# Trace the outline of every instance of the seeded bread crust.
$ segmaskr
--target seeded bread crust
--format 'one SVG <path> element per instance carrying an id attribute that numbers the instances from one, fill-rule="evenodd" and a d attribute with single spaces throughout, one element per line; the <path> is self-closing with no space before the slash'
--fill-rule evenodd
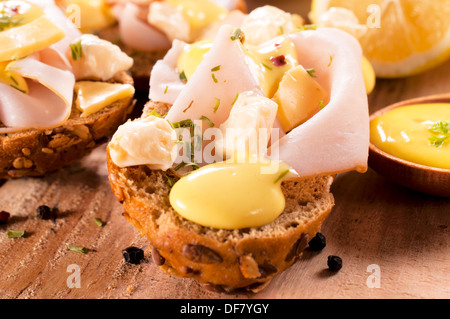
<path id="1" fill-rule="evenodd" d="M 69 165 L 88 154 L 97 146 L 101 144 L 125 121 L 128 114 L 132 111 L 134 104 L 133 96 L 115 102 L 98 112 L 87 117 L 80 117 L 81 113 L 74 105 L 70 117 L 62 126 L 51 129 L 30 129 L 8 134 L 0 134 L 0 179 L 18 178 L 25 176 L 41 176 Z M 134 85 L 132 77 L 125 72 L 119 72 L 110 82 Z"/>
<path id="2" fill-rule="evenodd" d="M 175 171 L 152 170 L 144 165 L 121 168 L 112 162 L 107 147 L 107 159 L 110 183 L 114 194 L 125 209 L 123 216 L 149 240 L 153 259 L 160 269 L 173 276 L 194 278 L 203 283 L 206 288 L 217 291 L 230 292 L 241 290 L 256 292 L 264 288 L 272 278 L 292 265 L 302 253 L 309 241 L 319 230 L 334 206 L 334 197 L 330 192 L 333 176 L 319 176 L 282 182 L 282 190 L 286 199 L 285 211 L 273 222 L 262 227 L 231 230 L 215 229 L 191 222 L 178 215 L 171 206 L 169 200 L 170 187 L 169 180 L 175 181 L 180 178 Z M 161 114 L 166 114 L 167 104 L 149 102 L 144 109 L 144 114 L 154 108 Z"/>

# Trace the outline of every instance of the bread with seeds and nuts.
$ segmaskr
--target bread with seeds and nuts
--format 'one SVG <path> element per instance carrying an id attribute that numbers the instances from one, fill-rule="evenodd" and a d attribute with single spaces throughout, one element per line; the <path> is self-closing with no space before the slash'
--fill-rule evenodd
<path id="1" fill-rule="evenodd" d="M 134 104 L 133 95 L 115 102 L 101 110 L 86 117 L 80 117 L 81 113 L 76 107 L 72 107 L 72 112 L 68 120 L 61 126 L 50 129 L 29 129 L 11 133 L 0 134 L 0 179 L 18 178 L 25 176 L 41 176 L 69 165 L 87 155 L 97 146 L 105 142 L 108 137 L 126 120 L 128 114 L 132 111 Z M 134 85 L 132 77 L 125 72 L 119 72 L 108 82 Z"/>
<path id="2" fill-rule="evenodd" d="M 173 170 L 151 170 L 146 165 L 123 167 L 117 166 L 111 159 L 107 147 L 107 158 L 110 183 L 114 194 L 124 208 L 123 216 L 144 236 L 148 238 L 151 248 L 153 259 L 160 269 L 174 276 L 193 278 L 203 283 L 205 288 L 228 292 L 239 290 L 256 292 L 264 288 L 275 276 L 294 264 L 307 246 L 309 239 L 315 236 L 334 205 L 334 198 L 330 191 L 333 176 L 317 176 L 310 178 L 285 181 L 281 185 L 286 201 L 285 211 L 274 221 L 261 227 L 229 230 L 205 227 L 185 219 L 175 212 L 169 201 L 170 185 L 169 180 L 176 181 L 180 176 Z M 167 112 L 168 104 L 148 102 L 144 110 L 144 116 L 153 109 L 162 115 Z"/>

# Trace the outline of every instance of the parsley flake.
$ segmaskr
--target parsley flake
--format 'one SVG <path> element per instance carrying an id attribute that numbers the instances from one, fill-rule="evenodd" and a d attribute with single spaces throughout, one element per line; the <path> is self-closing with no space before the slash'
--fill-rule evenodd
<path id="1" fill-rule="evenodd" d="M 214 73 L 211 73 L 212 78 L 215 83 L 219 83 L 218 82 L 217 78 L 216 78 Z"/>
<path id="2" fill-rule="evenodd" d="M 187 78 L 185 74 L 185 73 L 184 69 L 180 74 L 179 77 L 181 81 L 186 82 L 187 82 Z"/>
<path id="3" fill-rule="evenodd" d="M 290 170 L 288 169 L 284 171 L 277 177 L 277 178 L 274 182 L 274 184 L 278 183 L 281 180 L 288 174 Z"/>
<path id="4" fill-rule="evenodd" d="M 68 245 L 68 249 L 72 251 L 84 254 L 85 254 L 89 251 L 84 247 Z"/>
<path id="5" fill-rule="evenodd" d="M 71 54 L 72 60 L 77 61 L 75 60 L 80 60 L 82 57 L 82 49 L 81 40 L 75 43 L 70 44 L 69 46 L 71 50 Z"/>
<path id="6" fill-rule="evenodd" d="M 213 112 L 216 113 L 220 105 L 220 99 L 216 98 L 216 103 L 214 107 Z"/>
<path id="7" fill-rule="evenodd" d="M 306 69 L 306 72 L 312 77 L 316 77 L 315 73 L 315 69 L 313 68 L 308 68 L 310 69 Z"/>
<path id="8" fill-rule="evenodd" d="M 245 35 L 241 29 L 240 28 L 236 28 L 233 32 L 230 37 L 231 40 L 234 41 L 238 39 L 239 39 L 241 43 L 243 43 L 245 39 Z"/>
<path id="9" fill-rule="evenodd" d="M 440 122 L 437 122 L 429 129 L 432 134 L 429 138 L 430 144 L 437 147 L 441 147 L 444 143 L 445 141 L 450 139 L 450 122 L 438 121 Z"/>
<path id="10" fill-rule="evenodd" d="M 215 125 L 209 118 L 203 115 L 200 117 L 200 121 L 201 120 L 207 123 L 210 127 L 214 127 Z"/>
<path id="11" fill-rule="evenodd" d="M 7 238 L 21 238 L 25 236 L 25 230 L 8 230 L 6 233 Z"/>

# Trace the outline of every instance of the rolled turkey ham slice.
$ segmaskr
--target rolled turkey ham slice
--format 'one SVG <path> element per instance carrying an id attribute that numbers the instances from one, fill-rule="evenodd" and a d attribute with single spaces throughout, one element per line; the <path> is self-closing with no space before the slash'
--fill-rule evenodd
<path id="1" fill-rule="evenodd" d="M 330 94 L 330 101 L 323 109 L 303 124 L 295 128 L 270 147 L 269 153 L 272 159 L 280 159 L 297 171 L 300 177 L 305 177 L 323 174 L 332 174 L 352 170 L 363 172 L 367 171 L 367 164 L 369 140 L 369 120 L 367 96 L 361 68 L 362 51 L 359 44 L 355 38 L 340 30 L 328 28 L 319 28 L 314 31 L 303 31 L 290 36 L 297 50 L 299 62 L 307 69 L 314 68 L 317 80 Z"/>
<path id="2" fill-rule="evenodd" d="M 167 50 L 171 47 L 171 43 L 165 34 L 154 27 L 143 21 L 138 18 L 139 7 L 131 2 L 127 2 L 125 5 L 121 5 L 123 9 L 117 17 L 119 20 L 119 27 L 120 37 L 123 43 L 133 49 L 151 52 L 152 51 Z"/>
<path id="3" fill-rule="evenodd" d="M 29 128 L 47 128 L 59 126 L 70 116 L 73 97 L 73 89 L 75 82 L 75 78 L 71 72 L 63 70 L 50 66 L 32 58 L 32 56 L 24 59 L 13 62 L 9 65 L 17 73 L 27 79 L 29 89 L 29 93 L 25 94 L 16 89 L 4 84 L 0 84 L 0 121 L 5 127 L 0 127 L 0 133 L 7 133 Z"/>
<path id="4" fill-rule="evenodd" d="M 153 67 L 150 79 L 149 99 L 155 101 L 174 104 L 179 94 L 185 86 L 185 83 L 181 81 L 177 68 L 177 61 L 179 56 L 186 46 L 187 44 L 179 40 L 174 40 L 172 47 L 162 59 L 157 61 Z"/>

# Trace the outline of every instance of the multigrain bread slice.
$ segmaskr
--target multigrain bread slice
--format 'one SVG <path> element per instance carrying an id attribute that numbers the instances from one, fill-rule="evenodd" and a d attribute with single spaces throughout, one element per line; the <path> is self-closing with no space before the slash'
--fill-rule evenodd
<path id="1" fill-rule="evenodd" d="M 126 119 L 128 114 L 133 110 L 134 100 L 131 96 L 117 101 L 97 112 L 87 117 L 80 117 L 81 113 L 76 107 L 72 106 L 72 112 L 69 118 L 62 126 L 51 129 L 29 129 L 13 133 L 0 134 L 0 179 L 16 178 L 26 176 L 41 176 L 71 164 L 75 161 L 90 153 L 95 147 L 103 143 Z M 109 82 L 134 85 L 132 77 L 125 72 L 119 72 Z"/>
<path id="2" fill-rule="evenodd" d="M 112 162 L 107 147 L 107 159 L 110 183 L 114 194 L 125 209 L 124 216 L 142 235 L 147 237 L 152 248 L 152 257 L 156 264 L 164 271 L 173 276 L 194 278 L 203 283 L 206 288 L 228 292 L 242 290 L 256 292 L 264 288 L 272 278 L 292 265 L 306 247 L 310 239 L 314 237 L 334 206 L 334 198 L 329 189 L 333 181 L 333 176 L 316 176 L 312 178 L 284 181 L 281 186 L 286 199 L 285 211 L 272 223 L 256 228 L 228 230 L 205 227 L 185 219 L 176 213 L 169 203 L 170 186 L 180 178 L 174 170 L 152 170 L 144 165 L 120 168 Z M 165 104 L 148 103 L 143 114 L 154 108 L 164 114 Z"/>

